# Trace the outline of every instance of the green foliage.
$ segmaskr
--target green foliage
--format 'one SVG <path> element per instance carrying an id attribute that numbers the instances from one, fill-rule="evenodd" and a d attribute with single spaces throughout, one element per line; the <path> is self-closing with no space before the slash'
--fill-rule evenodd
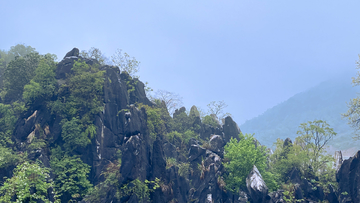
<path id="1" fill-rule="evenodd" d="M 284 199 L 286 203 L 302 202 L 305 200 L 303 199 L 295 199 L 295 189 L 296 189 L 294 184 L 290 183 L 288 184 L 283 184 L 282 187 L 283 191 L 284 189 L 283 194 L 283 199 Z"/>
<path id="2" fill-rule="evenodd" d="M 42 148 L 46 147 L 46 143 L 44 139 L 34 137 L 29 145 L 27 145 L 27 149 L 31 150 L 44 149 Z"/>
<path id="3" fill-rule="evenodd" d="M 92 139 L 96 132 L 96 127 L 93 123 L 94 119 L 94 115 L 98 114 L 103 109 L 103 103 L 101 99 L 102 95 L 104 81 L 103 76 L 104 71 L 99 71 L 95 66 L 90 66 L 83 61 L 79 60 L 74 63 L 72 69 L 72 73 L 68 79 L 68 82 L 60 87 L 58 94 L 58 100 L 51 102 L 48 104 L 52 111 L 57 113 L 65 118 L 62 122 L 62 137 L 65 142 L 64 146 L 68 153 L 78 147 L 84 147 L 90 143 L 90 139 Z M 65 95 L 64 91 L 68 91 Z"/>
<path id="4" fill-rule="evenodd" d="M 13 60 L 17 57 L 24 57 L 29 54 L 32 53 L 36 53 L 36 49 L 30 46 L 25 46 L 25 44 L 18 44 L 9 48 L 11 49 L 8 51 L 2 51 L 0 50 L 2 60 L 3 58 L 5 62 L 8 63 Z"/>
<path id="5" fill-rule="evenodd" d="M 181 111 L 177 113 L 176 110 L 173 117 L 174 122 L 174 126 L 173 129 L 178 132 L 181 133 L 183 133 L 191 128 L 191 121 L 189 117 L 186 113 L 187 112 L 183 111 L 179 110 Z"/>
<path id="6" fill-rule="evenodd" d="M 40 60 L 39 64 L 35 71 L 35 75 L 33 79 L 31 80 L 29 84 L 25 85 L 23 95 L 23 99 L 27 102 L 33 102 L 37 99 L 44 99 L 46 100 L 50 98 L 53 94 L 56 86 L 55 71 L 56 68 L 55 63 L 48 62 L 44 59 Z"/>
<path id="7" fill-rule="evenodd" d="M 4 89 L 2 94 L 5 101 L 9 103 L 16 100 L 21 99 L 20 95 L 22 96 L 24 86 L 34 77 L 36 68 L 40 59 L 40 55 L 38 53 L 34 53 L 25 57 L 19 57 L 8 64 L 4 72 Z"/>
<path id="8" fill-rule="evenodd" d="M 13 143 L 11 140 L 11 136 L 13 132 L 15 123 L 16 122 L 16 118 L 14 115 L 14 113 L 11 106 L 0 103 L 0 145 L 6 146 Z"/>
<path id="9" fill-rule="evenodd" d="M 157 135 L 160 134 L 164 135 L 165 133 L 166 135 L 166 128 L 162 119 L 161 116 L 163 112 L 160 108 L 153 107 L 147 106 L 149 105 L 138 104 L 138 107 L 141 108 L 145 108 L 147 116 L 147 126 L 152 140 L 155 140 Z"/>
<path id="10" fill-rule="evenodd" d="M 325 171 L 329 170 L 328 163 L 333 163 L 334 161 L 333 157 L 329 155 L 326 155 L 326 147 L 328 143 L 336 134 L 329 126 L 326 121 L 318 120 L 310 121 L 306 123 L 302 123 L 300 126 L 300 130 L 296 133 L 300 135 L 300 136 L 296 138 L 296 144 L 300 146 L 305 153 L 308 158 L 303 164 L 307 167 L 311 166 L 317 176 L 321 171 Z"/>
<path id="11" fill-rule="evenodd" d="M 335 159 L 331 156 L 326 154 L 325 148 L 329 140 L 336 134 L 325 121 L 315 120 L 316 121 L 301 124 L 298 133 L 300 135 L 292 145 L 291 142 L 288 146 L 284 146 L 282 140 L 278 139 L 276 143 L 276 149 L 271 157 L 270 167 L 273 174 L 275 174 L 278 184 L 282 184 L 287 183 L 289 172 L 294 168 L 299 169 L 303 177 L 314 181 L 313 186 L 322 186 L 326 191 L 329 184 L 336 186 L 337 184 L 335 178 L 335 170 L 332 166 Z M 319 181 L 313 180 L 314 176 L 319 177 Z"/>
<path id="12" fill-rule="evenodd" d="M 61 148 L 59 147 L 52 150 L 52 153 L 50 161 L 50 165 L 55 175 L 54 183 L 55 181 L 55 187 L 58 192 L 60 197 L 65 198 L 71 195 L 71 199 L 79 201 L 88 191 L 92 186 L 92 185 L 87 178 L 88 174 L 90 171 L 90 166 L 82 162 L 80 158 L 76 157 L 75 156 L 71 157 L 67 155 L 62 156 Z M 70 200 L 66 199 L 66 202 Z"/>
<path id="13" fill-rule="evenodd" d="M 197 134 L 193 131 L 189 129 L 190 130 L 186 130 L 183 134 L 183 140 L 185 144 L 187 144 L 191 138 L 198 138 L 198 134 Z"/>
<path id="14" fill-rule="evenodd" d="M 16 101 L 11 104 L 15 117 L 18 117 L 16 118 L 20 117 L 21 114 L 27 110 L 27 107 L 26 107 L 24 102 L 20 102 Z"/>
<path id="15" fill-rule="evenodd" d="M 186 178 L 189 176 L 189 163 L 180 163 L 182 164 L 178 164 L 179 170 L 178 169 L 178 174 L 183 177 Z"/>
<path id="16" fill-rule="evenodd" d="M 215 128 L 219 126 L 218 122 L 211 116 L 209 115 L 207 115 L 203 118 L 202 123 L 205 124 L 209 125 Z"/>
<path id="17" fill-rule="evenodd" d="M 348 123 L 355 129 L 357 133 L 355 137 L 352 137 L 356 140 L 360 140 L 360 134 L 358 133 L 360 129 L 359 121 L 360 115 L 360 107 L 359 109 L 360 103 L 360 98 L 358 95 L 358 97 L 351 99 L 349 103 L 347 104 L 348 108 L 348 110 L 346 113 L 342 114 L 343 117 L 347 117 L 349 121 Z M 360 84 L 360 71 L 358 71 L 355 78 L 354 76 L 352 79 L 352 82 L 353 86 L 359 86 Z M 356 70 L 357 69 L 360 69 L 360 54 L 359 56 L 359 61 L 356 62 L 357 66 Z"/>
<path id="18" fill-rule="evenodd" d="M 103 89 L 104 80 L 103 75 L 104 71 L 100 71 L 95 67 L 87 65 L 84 61 L 79 60 L 74 63 L 72 70 L 73 74 L 68 78 L 68 83 L 61 86 L 59 92 L 59 96 L 58 100 L 50 104 L 50 106 L 53 112 L 56 112 L 64 117 L 68 118 L 69 120 L 73 117 L 81 117 L 81 123 L 86 124 L 92 123 L 93 116 L 102 111 L 103 105 L 101 98 Z M 69 90 L 70 94 L 63 95 L 63 92 Z"/>
<path id="19" fill-rule="evenodd" d="M 243 135 L 242 132 L 239 136 L 240 138 L 240 142 L 232 138 L 226 145 L 224 148 L 225 151 L 224 156 L 225 160 L 224 162 L 224 166 L 227 172 L 225 179 L 227 189 L 234 192 L 239 191 L 240 187 L 245 186 L 246 178 L 252 169 L 255 164 L 257 167 L 269 189 L 272 190 L 276 189 L 276 185 L 274 184 L 273 175 L 266 171 L 267 165 L 267 155 L 264 147 L 261 146 L 255 147 L 253 135 L 247 134 Z"/>
<path id="20" fill-rule="evenodd" d="M 173 143 L 176 141 L 174 140 L 180 139 L 181 141 L 182 137 L 182 134 L 177 132 L 178 131 L 174 131 L 170 132 L 166 134 L 166 138 L 171 142 Z"/>
<path id="21" fill-rule="evenodd" d="M 172 167 L 173 166 L 177 166 L 177 162 L 176 159 L 171 157 L 172 158 L 167 157 L 166 160 L 166 169 L 168 169 Z"/>
<path id="22" fill-rule="evenodd" d="M 102 105 L 101 96 L 102 96 L 104 80 L 103 75 L 104 71 L 100 71 L 96 68 L 88 65 L 84 62 L 76 61 L 73 66 L 71 70 L 75 73 L 69 80 L 69 86 L 71 94 L 69 103 L 74 105 L 74 108 L 72 112 L 73 116 L 77 114 L 83 115 L 96 114 L 101 111 Z"/>
<path id="23" fill-rule="evenodd" d="M 83 129 L 79 119 L 75 118 L 73 118 L 69 121 L 68 122 L 65 118 L 62 122 L 62 132 L 61 134 L 64 141 L 65 141 L 64 146 L 67 152 L 71 152 L 72 151 L 78 147 L 83 147 L 87 146 L 91 142 L 88 136 L 88 135 L 87 131 L 83 132 L 82 129 Z"/>
<path id="24" fill-rule="evenodd" d="M 304 170 L 303 164 L 304 160 L 310 159 L 306 155 L 305 151 L 302 150 L 300 146 L 292 144 L 288 146 L 284 147 L 283 145 L 284 141 L 280 139 L 277 139 L 276 145 L 276 149 L 272 155 L 270 157 L 271 163 L 270 161 L 271 170 L 275 175 L 276 173 L 277 181 L 279 184 L 287 182 L 288 174 L 294 167 L 302 171 Z"/>
<path id="25" fill-rule="evenodd" d="M 140 181 L 141 180 L 136 179 L 127 184 L 123 185 L 120 189 L 116 194 L 117 198 L 120 200 L 121 198 L 133 195 L 137 196 L 139 202 L 145 201 L 149 201 L 150 192 L 154 192 L 156 189 L 160 187 L 160 179 L 157 178 L 153 181 L 145 180 L 144 182 Z"/>
<path id="26" fill-rule="evenodd" d="M 32 164 L 25 162 L 17 166 L 14 170 L 14 174 L 12 178 L 6 180 L 4 184 L 0 189 L 0 202 L 10 202 L 11 198 L 16 194 L 16 202 L 29 202 L 34 203 L 39 201 L 37 200 L 41 200 L 47 203 L 50 203 L 50 200 L 48 198 L 48 189 L 53 188 L 53 182 L 48 182 L 49 176 L 50 178 L 48 169 L 40 167 L 38 164 Z M 36 192 L 32 192 L 33 190 L 34 188 Z M 60 202 L 58 199 L 56 202 Z"/>
<path id="27" fill-rule="evenodd" d="M 1 145 L 0 146 L 0 169 L 3 170 L 4 169 L 1 169 L 14 164 L 19 160 L 19 158 L 14 151 L 10 148 L 5 147 Z"/>

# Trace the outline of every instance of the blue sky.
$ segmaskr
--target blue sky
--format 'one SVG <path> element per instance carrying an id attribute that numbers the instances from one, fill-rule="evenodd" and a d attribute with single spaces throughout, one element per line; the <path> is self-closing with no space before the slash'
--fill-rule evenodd
<path id="1" fill-rule="evenodd" d="M 118 47 L 140 61 L 140 79 L 148 82 L 153 89 L 163 89 L 177 93 L 183 97 L 184 106 L 188 109 L 194 104 L 205 109 L 210 101 L 224 100 L 228 105 L 227 111 L 231 113 L 234 119 L 239 125 L 299 92 L 303 91 L 327 79 L 348 71 L 355 71 L 355 63 L 360 52 L 360 11 L 360 1 L 290 1 L 286 0 L 268 1 L 247 0 L 225 1 L 200 0 L 196 1 L 80 1 L 20 1 L 0 0 L 0 16 L 2 20 L 0 35 L 0 49 L 8 50 L 12 46 L 22 42 L 33 47 L 41 53 L 55 53 L 60 59 L 75 46 L 84 51 L 94 46 L 110 57 Z"/>

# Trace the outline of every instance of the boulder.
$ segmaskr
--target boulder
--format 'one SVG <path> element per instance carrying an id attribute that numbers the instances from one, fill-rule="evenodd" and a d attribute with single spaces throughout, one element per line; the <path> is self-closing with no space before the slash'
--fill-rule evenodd
<path id="1" fill-rule="evenodd" d="M 189 152 L 189 156 L 188 161 L 191 162 L 195 160 L 196 159 L 200 158 L 200 157 L 205 155 L 206 153 L 206 149 L 198 145 L 191 145 Z"/>
<path id="2" fill-rule="evenodd" d="M 228 116 L 225 118 L 225 122 L 223 128 L 225 142 L 229 142 L 231 138 L 235 138 L 239 140 L 239 135 L 241 131 L 237 124 L 233 120 L 230 116 Z"/>
<path id="3" fill-rule="evenodd" d="M 268 189 L 260 173 L 255 165 L 254 164 L 253 168 L 246 179 L 246 185 L 251 199 L 253 203 L 264 203 L 270 200 L 270 198 L 268 195 Z"/>
<path id="4" fill-rule="evenodd" d="M 210 150 L 219 155 L 222 157 L 223 157 L 223 154 L 225 143 L 223 139 L 220 135 L 213 135 L 209 141 L 210 146 Z"/>

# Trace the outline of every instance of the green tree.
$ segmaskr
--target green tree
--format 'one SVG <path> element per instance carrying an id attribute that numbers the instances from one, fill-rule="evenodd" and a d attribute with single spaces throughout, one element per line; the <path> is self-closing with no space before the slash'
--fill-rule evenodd
<path id="1" fill-rule="evenodd" d="M 313 120 L 315 121 L 310 121 L 306 123 L 302 123 L 299 127 L 301 129 L 297 132 L 300 136 L 296 138 L 296 144 L 299 145 L 309 158 L 307 163 L 304 164 L 307 166 L 311 166 L 316 174 L 321 170 L 325 170 L 324 168 L 328 162 L 329 163 L 333 161 L 330 155 L 326 155 L 326 147 L 328 143 L 336 134 L 333 130 L 333 128 L 330 128 L 326 121 L 318 120 Z"/>
<path id="2" fill-rule="evenodd" d="M 64 141 L 64 145 L 66 152 L 71 152 L 78 147 L 84 147 L 91 143 L 87 133 L 86 132 L 82 132 L 82 126 L 78 118 L 73 118 L 69 121 L 68 122 L 65 118 L 62 122 L 62 130 L 61 134 Z"/>
<path id="3" fill-rule="evenodd" d="M 276 142 L 274 143 L 276 147 L 276 148 L 274 152 L 270 157 L 270 164 L 271 172 L 276 175 L 275 176 L 279 185 L 283 184 L 283 183 L 287 182 L 289 173 L 293 168 L 297 168 L 303 172 L 305 168 L 304 167 L 304 162 L 308 162 L 309 157 L 307 156 L 305 151 L 298 145 L 290 143 L 286 146 L 284 146 L 284 141 L 278 138 Z"/>
<path id="4" fill-rule="evenodd" d="M 255 147 L 255 141 L 252 135 L 248 134 L 243 135 L 241 132 L 239 136 L 240 138 L 239 142 L 233 138 L 228 142 L 224 148 L 224 166 L 227 174 L 225 177 L 226 188 L 233 192 L 237 192 L 240 188 L 245 186 L 246 182 L 246 177 L 248 176 L 254 165 L 257 167 L 263 178 L 266 184 L 270 190 L 275 190 L 277 186 L 274 177 L 271 173 L 267 171 L 267 155 L 265 147 L 259 145 Z"/>
<path id="5" fill-rule="evenodd" d="M 15 196 L 16 198 L 16 202 L 29 202 L 34 203 L 39 202 L 36 200 L 41 200 L 47 203 L 51 203 L 48 196 L 48 190 L 53 188 L 53 183 L 48 181 L 50 176 L 48 169 L 40 167 L 37 163 L 32 164 L 25 162 L 19 165 L 14 170 L 14 175 L 9 179 L 7 179 L 3 186 L 0 189 L 0 202 L 11 202 L 12 197 Z M 58 199 L 54 202 L 60 202 Z"/>
<path id="6" fill-rule="evenodd" d="M 56 67 L 54 62 L 50 61 L 50 63 L 44 59 L 40 60 L 39 64 L 35 71 L 35 76 L 31 80 L 29 84 L 25 85 L 23 95 L 23 99 L 27 102 L 33 102 L 37 99 L 48 100 L 54 93 L 56 85 L 55 72 Z"/>
<path id="7" fill-rule="evenodd" d="M 95 115 L 102 111 L 103 107 L 102 97 L 102 93 L 104 80 L 103 75 L 104 71 L 99 71 L 96 67 L 88 65 L 83 61 L 79 60 L 74 63 L 70 77 L 67 82 L 60 87 L 58 93 L 58 99 L 55 101 L 48 104 L 52 111 L 57 113 L 65 118 L 62 123 L 62 128 L 63 132 L 62 136 L 65 142 L 65 149 L 71 151 L 79 146 L 85 147 L 90 142 L 89 138 L 92 139 L 95 133 L 96 129 L 95 125 L 93 124 Z"/>
<path id="8" fill-rule="evenodd" d="M 15 57 L 24 57 L 29 54 L 32 53 L 36 53 L 36 49 L 30 46 L 26 46 L 25 44 L 18 44 L 14 46 L 11 46 L 9 51 L 0 51 L 1 56 L 7 64 L 11 61 L 15 59 Z"/>
<path id="9" fill-rule="evenodd" d="M 10 103 L 22 99 L 24 88 L 24 86 L 30 82 L 37 73 L 35 70 L 37 69 L 40 61 L 44 59 L 49 66 L 54 67 L 55 63 L 56 56 L 51 54 L 40 55 L 36 52 L 34 53 L 30 53 L 25 56 L 18 56 L 7 65 L 3 75 L 3 89 L 1 93 L 1 97 L 6 103 Z M 32 83 L 35 87 L 39 89 L 39 85 Z"/>
<path id="10" fill-rule="evenodd" d="M 50 161 L 50 165 L 55 175 L 54 183 L 55 181 L 55 187 L 58 192 L 62 202 L 69 202 L 69 200 L 80 201 L 92 186 L 92 185 L 87 178 L 90 171 L 90 166 L 82 162 L 80 158 L 74 156 L 72 157 L 62 153 L 60 147 L 59 147 L 52 150 L 52 155 Z"/>
<path id="11" fill-rule="evenodd" d="M 336 185 L 335 174 L 335 169 L 333 169 L 334 158 L 330 155 L 326 154 L 326 150 L 327 144 L 332 137 L 336 135 L 332 128 L 324 121 L 318 120 L 302 123 L 299 127 L 300 129 L 297 134 L 301 135 L 297 137 L 294 143 L 289 143 L 285 146 L 283 141 L 279 139 L 275 142 L 276 149 L 270 158 L 270 165 L 271 171 L 277 178 L 278 185 L 288 183 L 288 175 L 291 170 L 295 168 L 299 169 L 302 176 L 315 183 L 321 185 L 325 190 L 328 188 L 328 184 Z M 315 177 L 320 178 L 317 182 Z"/>
<path id="12" fill-rule="evenodd" d="M 11 137 L 14 129 L 15 121 L 16 123 L 16 118 L 12 109 L 11 105 L 7 105 L 0 103 L 0 145 L 5 146 L 9 145 L 7 144 L 12 144 Z"/>

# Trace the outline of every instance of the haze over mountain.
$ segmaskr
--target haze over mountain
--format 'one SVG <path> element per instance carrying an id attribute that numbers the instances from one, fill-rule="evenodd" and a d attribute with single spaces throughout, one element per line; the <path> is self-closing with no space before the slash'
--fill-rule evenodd
<path id="1" fill-rule="evenodd" d="M 339 150 L 344 150 L 352 148 L 359 144 L 358 142 L 353 140 L 354 131 L 347 123 L 347 119 L 342 118 L 341 114 L 347 112 L 347 102 L 349 102 L 351 98 L 355 98 L 360 89 L 357 87 L 352 87 L 351 78 L 354 74 L 347 73 L 327 81 L 321 83 L 314 87 L 293 96 L 287 100 L 269 109 L 262 114 L 252 119 L 247 121 L 240 126 L 243 133 L 255 133 L 255 137 L 264 145 L 269 147 L 273 147 L 273 142 L 278 138 L 285 139 L 288 137 L 294 140 L 297 135 L 296 133 L 300 124 L 308 121 L 319 120 L 317 119 L 325 120 L 333 128 L 337 135 L 329 144 L 333 147 L 328 151 Z"/>

